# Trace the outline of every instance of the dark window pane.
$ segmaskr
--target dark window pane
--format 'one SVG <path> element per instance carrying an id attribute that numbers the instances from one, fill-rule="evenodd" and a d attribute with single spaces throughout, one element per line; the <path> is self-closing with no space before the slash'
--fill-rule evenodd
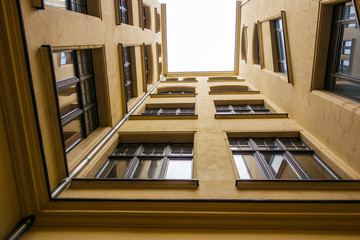
<path id="1" fill-rule="evenodd" d="M 98 120 L 98 116 L 97 107 L 95 106 L 91 108 L 84 113 L 85 121 L 86 135 L 88 135 L 96 129 L 99 125 Z"/>
<path id="2" fill-rule="evenodd" d="M 259 150 L 275 150 L 279 149 L 279 147 L 275 140 L 276 139 L 254 139 L 255 142 Z"/>
<path id="3" fill-rule="evenodd" d="M 143 155 L 163 155 L 165 150 L 166 144 L 144 144 L 144 150 L 142 154 Z"/>
<path id="4" fill-rule="evenodd" d="M 345 80 L 346 79 L 336 78 L 334 84 L 333 91 L 339 94 L 353 99 L 357 101 L 360 101 L 360 81 L 359 83 Z"/>
<path id="5" fill-rule="evenodd" d="M 311 179 L 335 179 L 330 173 L 320 162 L 313 154 L 299 153 L 293 153 L 293 154 L 295 158 L 301 165 L 305 170 Z"/>
<path id="6" fill-rule="evenodd" d="M 275 175 L 276 179 L 300 179 L 287 161 L 283 156 L 283 154 L 265 153 L 263 153 L 264 158 L 266 162 L 273 171 L 274 175 Z"/>
<path id="7" fill-rule="evenodd" d="M 295 139 L 280 139 L 281 142 L 285 145 L 287 150 L 309 150 L 309 149 L 302 140 L 298 138 L 293 138 Z"/>
<path id="8" fill-rule="evenodd" d="M 161 159 L 140 159 L 137 167 L 133 176 L 133 178 L 140 179 L 155 179 L 159 178 L 161 167 Z"/>

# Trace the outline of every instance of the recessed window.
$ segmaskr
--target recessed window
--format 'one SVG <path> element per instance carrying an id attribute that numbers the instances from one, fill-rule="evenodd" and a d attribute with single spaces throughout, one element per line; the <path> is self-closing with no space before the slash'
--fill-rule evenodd
<path id="1" fill-rule="evenodd" d="M 333 171 L 317 156 L 313 150 L 309 147 L 299 138 L 230 138 L 229 143 L 238 172 L 241 179 L 283 179 L 281 180 L 290 179 L 296 180 L 305 179 L 313 179 L 334 180 L 341 178 Z"/>
<path id="2" fill-rule="evenodd" d="M 125 101 L 127 102 L 131 99 L 137 95 L 135 87 L 136 78 L 135 59 L 135 50 L 133 46 L 122 46 L 122 57 L 123 69 L 124 87 Z"/>
<path id="3" fill-rule="evenodd" d="M 178 116 L 191 115 L 195 115 L 195 108 L 146 108 L 142 115 L 155 116 Z"/>
<path id="4" fill-rule="evenodd" d="M 132 1 L 130 0 L 118 0 L 117 5 L 117 24 L 128 24 L 133 25 L 132 14 Z"/>
<path id="5" fill-rule="evenodd" d="M 260 45 L 260 41 L 259 24 L 261 23 L 256 23 L 254 24 L 253 37 L 253 63 L 261 65 L 261 58 Z"/>
<path id="6" fill-rule="evenodd" d="M 94 178 L 133 179 L 193 179 L 193 143 L 121 143 L 116 148 Z"/>
<path id="7" fill-rule="evenodd" d="M 329 51 L 327 65 L 325 84 L 325 89 L 360 102 L 360 72 L 358 59 L 360 55 L 357 49 L 360 49 L 360 38 L 359 29 L 355 13 L 355 9 L 352 2 L 345 2 L 345 3 L 334 5 Z"/>
<path id="8" fill-rule="evenodd" d="M 236 105 L 228 104 L 226 105 L 216 105 L 216 113 L 219 114 L 271 114 L 271 111 L 263 105 L 248 105 L 250 104 L 244 105 Z"/>
<path id="9" fill-rule="evenodd" d="M 151 45 L 145 45 L 144 43 L 143 48 L 143 75 L 144 83 L 143 81 L 144 87 L 144 92 L 147 92 L 147 85 L 153 83 L 153 60 L 152 49 Z"/>
<path id="10" fill-rule="evenodd" d="M 92 1 L 84 0 L 44 0 L 44 3 L 48 6 L 52 6 L 76 12 L 90 15 L 98 17 L 102 17 L 101 16 L 100 0 L 90 0 Z M 33 7 L 38 5 L 33 3 Z"/>
<path id="11" fill-rule="evenodd" d="M 77 144 L 91 133 L 99 126 L 97 104 L 92 58 L 91 50 L 76 50 L 72 51 L 53 52 L 53 56 L 58 101 L 59 111 L 61 122 L 64 145 L 67 153 L 77 145 Z"/>
<path id="12" fill-rule="evenodd" d="M 161 21 L 160 20 L 160 14 L 158 12 L 157 8 L 154 9 L 155 17 L 155 30 L 156 34 L 158 32 L 160 32 Z"/>
<path id="13" fill-rule="evenodd" d="M 140 15 L 139 13 L 141 25 L 142 29 L 151 29 L 151 13 L 150 6 L 144 4 L 142 0 L 140 0 Z"/>
<path id="14" fill-rule="evenodd" d="M 277 58 L 278 72 L 283 72 L 281 73 L 287 74 L 288 70 L 287 69 L 285 43 L 282 19 L 278 19 L 273 21 L 275 33 L 276 45 Z"/>
<path id="15" fill-rule="evenodd" d="M 248 45 L 247 40 L 247 27 L 245 26 L 244 25 L 242 29 L 241 44 L 241 59 L 246 61 L 247 61 L 247 43 Z"/>

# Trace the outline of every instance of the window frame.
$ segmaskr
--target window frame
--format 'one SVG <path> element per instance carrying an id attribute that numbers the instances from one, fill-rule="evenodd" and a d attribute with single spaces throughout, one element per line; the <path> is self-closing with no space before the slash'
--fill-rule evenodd
<path id="1" fill-rule="evenodd" d="M 356 99 L 352 97 L 345 93 L 335 91 L 334 87 L 337 79 L 344 80 L 348 82 L 352 82 L 360 87 L 360 76 L 352 76 L 345 73 L 338 72 L 338 69 L 341 65 L 342 60 L 341 56 L 347 54 L 342 54 L 341 52 L 343 48 L 343 43 L 350 40 L 345 40 L 341 42 L 342 30 L 342 26 L 349 24 L 357 24 L 358 31 L 360 31 L 360 25 L 358 25 L 359 21 L 357 17 L 358 11 L 355 4 L 355 1 L 347 1 L 332 5 L 332 18 L 329 24 L 330 32 L 329 30 L 330 38 L 329 45 L 327 53 L 326 61 L 326 65 L 324 75 L 323 89 L 345 98 L 350 99 L 356 102 L 360 102 L 360 98 Z M 346 3 L 352 3 L 354 7 L 355 13 L 355 18 L 351 19 L 342 19 L 343 10 Z M 352 48 L 356 39 L 353 38 L 351 41 Z M 353 56 L 354 55 L 349 55 L 349 64 Z M 338 19 L 334 19 L 335 16 L 338 16 Z M 314 82 L 311 86 L 314 87 Z M 350 72 L 351 67 L 350 65 L 349 70 Z M 335 11 L 339 11 L 336 14 Z"/>
<path id="2" fill-rule="evenodd" d="M 134 25 L 133 18 L 133 9 L 132 0 L 117 0 L 115 1 L 116 17 L 116 24 L 119 25 L 123 24 Z M 122 9 L 123 9 L 122 1 L 126 1 L 127 9 L 126 7 L 127 15 L 127 22 L 124 22 L 122 21 L 123 17 L 123 13 Z"/>
<path id="3" fill-rule="evenodd" d="M 120 143 L 110 155 L 94 176 L 94 179 L 109 179 L 132 180 L 147 180 L 151 179 L 162 180 L 194 180 L 194 147 L 193 143 L 147 143 L 142 142 L 140 143 Z M 166 178 L 166 176 L 169 166 L 170 161 L 183 161 L 181 160 L 191 161 L 191 172 L 190 170 L 191 178 L 177 178 L 179 179 Z M 155 178 L 134 178 L 134 176 L 142 159 L 149 160 L 153 159 L 154 160 L 158 159 L 160 165 L 158 168 L 158 176 Z M 128 161 L 128 164 L 121 177 L 119 178 L 108 178 L 108 176 L 115 167 L 115 161 Z M 172 154 L 172 147 L 177 144 L 181 144 L 181 152 L 185 145 L 191 145 L 192 149 L 190 154 Z M 117 149 L 125 145 L 138 145 L 135 151 L 131 154 L 117 155 L 116 153 Z M 155 153 L 144 154 L 144 151 L 147 145 L 155 145 L 155 148 L 152 149 L 154 153 L 156 146 L 161 145 L 165 146 L 162 151 L 162 153 L 154 154 Z M 109 164 L 113 164 L 110 167 Z"/>
<path id="4" fill-rule="evenodd" d="M 228 142 L 232 156 L 235 167 L 239 178 L 237 181 L 280 181 L 302 181 L 306 180 L 311 181 L 317 180 L 315 181 L 337 181 L 343 179 L 336 173 L 305 143 L 298 137 L 240 137 L 228 137 Z M 281 154 L 283 158 L 299 178 L 300 179 L 277 179 L 274 170 L 271 169 L 269 165 L 266 161 L 262 153 Z M 260 172 L 261 172 L 264 179 L 241 179 L 237 164 L 235 162 L 235 155 L 252 155 Z M 311 154 L 315 160 L 327 173 L 333 177 L 333 179 L 311 179 L 309 175 L 299 162 L 293 155 L 294 154 Z M 279 149 L 259 149 L 257 144 L 254 142 L 257 140 L 269 140 L 274 141 L 278 148 Z M 302 146 L 306 149 L 289 149 L 284 145 L 283 140 L 301 140 Z M 240 141 L 246 141 L 250 149 L 240 150 L 242 149 L 235 150 L 231 149 L 231 145 L 230 141 Z M 282 167 L 280 165 L 279 169 Z"/>
<path id="5" fill-rule="evenodd" d="M 88 1 L 90 0 L 84 0 L 85 2 L 85 6 L 86 10 L 85 12 L 81 11 L 73 11 L 75 10 L 71 2 L 72 0 L 65 0 L 65 7 L 56 6 L 45 3 L 46 0 L 32 0 L 32 6 L 37 9 L 46 9 L 45 5 L 46 6 L 49 6 L 55 8 L 67 10 L 96 17 L 102 19 L 101 2 L 101 0 L 94 0 Z"/>
<path id="6" fill-rule="evenodd" d="M 270 20 L 270 26 L 271 42 L 272 48 L 273 66 L 274 72 L 277 72 L 286 75 L 288 80 L 288 83 L 293 84 L 295 84 L 294 83 L 291 60 L 290 47 L 289 37 L 288 30 L 286 13 L 285 11 L 281 11 L 280 17 L 277 17 Z M 280 61 L 278 52 L 280 51 L 279 47 L 278 39 L 277 41 L 276 33 L 275 22 L 279 20 L 281 20 L 281 30 L 283 37 L 284 42 L 285 62 L 287 70 L 287 73 L 282 72 L 280 71 L 279 62 Z"/>

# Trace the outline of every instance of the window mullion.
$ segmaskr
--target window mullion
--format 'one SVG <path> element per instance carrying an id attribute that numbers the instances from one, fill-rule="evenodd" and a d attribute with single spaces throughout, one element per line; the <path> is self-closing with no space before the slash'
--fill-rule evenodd
<path id="1" fill-rule="evenodd" d="M 269 167 L 267 163 L 262 154 L 258 151 L 256 151 L 254 155 L 259 167 L 260 167 L 260 171 L 261 171 L 265 179 L 269 179 L 272 180 L 276 179 L 276 178 L 272 171 Z"/>
<path id="2" fill-rule="evenodd" d="M 294 170 L 298 176 L 302 179 L 311 179 L 309 175 L 307 173 L 301 166 L 293 156 L 290 152 L 291 151 L 286 151 L 284 154 L 284 156 L 288 162 Z"/>
<path id="3" fill-rule="evenodd" d="M 128 166 L 123 175 L 123 179 L 129 179 L 133 178 L 134 175 L 137 167 L 139 164 L 139 158 L 135 156 L 136 157 L 133 157 L 130 161 Z"/>

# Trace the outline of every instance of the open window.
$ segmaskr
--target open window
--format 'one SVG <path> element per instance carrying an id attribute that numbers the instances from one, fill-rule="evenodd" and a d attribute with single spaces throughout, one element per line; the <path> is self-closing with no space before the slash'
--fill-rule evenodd
<path id="1" fill-rule="evenodd" d="M 272 46 L 273 64 L 274 64 L 273 68 L 275 72 L 279 72 L 287 75 L 288 83 L 293 84 L 293 79 L 290 55 L 290 49 L 288 35 L 287 26 L 286 15 L 284 11 L 281 12 L 281 17 L 270 21 L 270 27 Z"/>

